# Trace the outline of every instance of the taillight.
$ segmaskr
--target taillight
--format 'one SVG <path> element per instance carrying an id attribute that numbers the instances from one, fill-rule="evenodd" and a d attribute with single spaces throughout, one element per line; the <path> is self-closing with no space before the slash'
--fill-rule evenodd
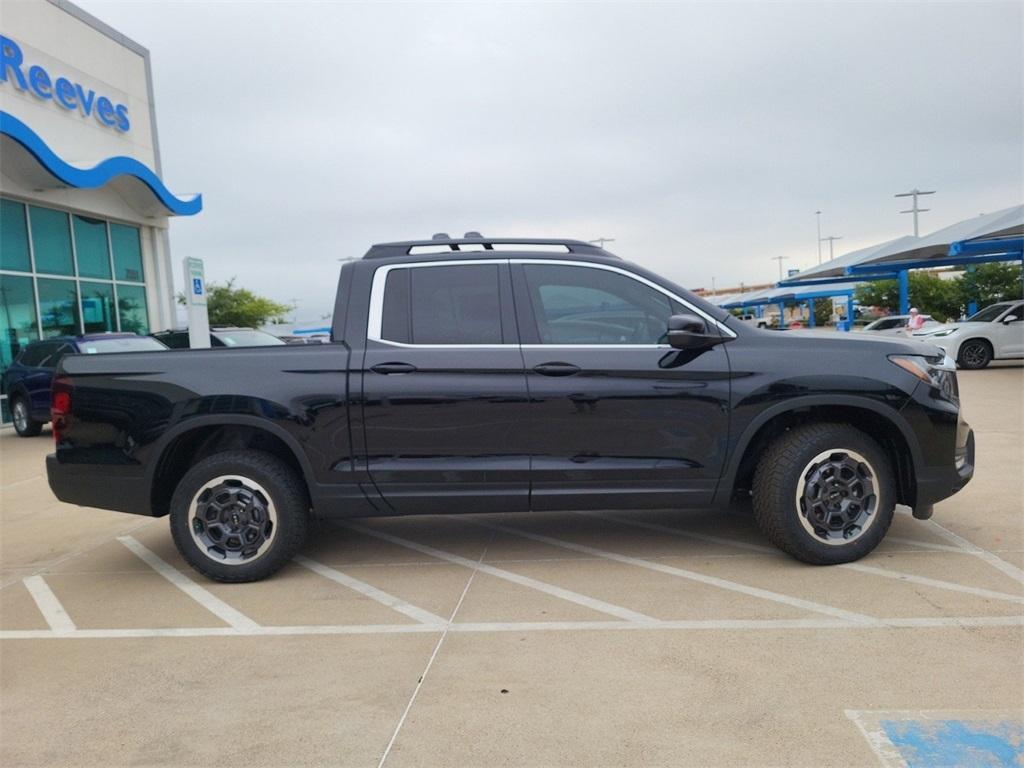
<path id="1" fill-rule="evenodd" d="M 56 443 L 60 442 L 65 432 L 70 425 L 72 404 L 72 386 L 69 379 L 63 378 L 55 378 L 52 385 L 51 400 L 51 415 L 53 435 Z"/>

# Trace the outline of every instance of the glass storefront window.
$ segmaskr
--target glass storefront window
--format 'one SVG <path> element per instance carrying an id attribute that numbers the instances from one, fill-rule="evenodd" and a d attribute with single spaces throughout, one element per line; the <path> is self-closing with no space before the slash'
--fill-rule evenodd
<path id="1" fill-rule="evenodd" d="M 31 268 L 28 235 L 25 214 L 25 206 L 20 203 L 4 199 L 0 201 L 0 269 L 4 269 L 29 272 Z"/>
<path id="2" fill-rule="evenodd" d="M 118 293 L 118 310 L 122 332 L 132 332 L 144 335 L 149 332 L 147 306 L 145 290 L 142 286 L 123 285 L 119 284 L 117 289 Z"/>
<path id="3" fill-rule="evenodd" d="M 32 278 L 4 274 L 0 274 L 0 372 L 6 369 L 13 360 L 28 343 L 38 339 L 38 331 Z"/>
<path id="4" fill-rule="evenodd" d="M 111 222 L 110 232 L 115 268 L 115 279 L 142 282 L 144 279 L 139 228 Z"/>
<path id="5" fill-rule="evenodd" d="M 81 295 L 82 317 L 85 333 L 111 332 L 116 331 L 116 324 L 113 289 L 112 284 L 87 281 L 81 281 L 80 285 Z"/>
<path id="6" fill-rule="evenodd" d="M 75 214 L 73 218 L 73 222 L 75 241 L 75 249 L 80 277 L 111 278 L 110 258 L 109 253 L 106 221 L 83 216 Z"/>
<path id="7" fill-rule="evenodd" d="M 79 333 L 79 308 L 76 282 L 71 280 L 45 279 L 41 278 L 37 280 L 40 314 L 44 338 L 65 335 L 75 335 Z"/>
<path id="8" fill-rule="evenodd" d="M 0 203 L 0 373 L 6 370 L 29 342 L 58 336 L 121 331 L 147 334 L 149 329 L 141 228 L 62 210 L 1 198 Z M 11 423 L 6 394 L 0 391 L 0 426 Z"/>
<path id="9" fill-rule="evenodd" d="M 36 271 L 64 275 L 73 275 L 74 271 L 68 214 L 64 212 L 35 206 L 29 206 L 29 216 Z"/>

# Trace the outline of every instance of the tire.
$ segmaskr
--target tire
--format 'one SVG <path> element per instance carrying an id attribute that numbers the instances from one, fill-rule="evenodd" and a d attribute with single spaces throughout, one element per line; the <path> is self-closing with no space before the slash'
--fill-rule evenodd
<path id="1" fill-rule="evenodd" d="M 957 363 L 961 368 L 971 370 L 982 369 L 988 366 L 993 358 L 993 350 L 991 344 L 983 339 L 969 339 L 961 345 L 958 351 Z"/>
<path id="2" fill-rule="evenodd" d="M 175 489 L 170 506 L 170 527 L 175 544 L 183 557 L 198 572 L 211 579 L 222 582 L 250 582 L 269 577 L 291 560 L 303 546 L 308 530 L 309 504 L 306 486 L 289 466 L 272 454 L 251 450 L 221 452 L 203 459 L 188 470 Z"/>
<path id="3" fill-rule="evenodd" d="M 43 424 L 32 419 L 30 410 L 28 404 L 23 396 L 12 397 L 11 406 L 12 420 L 16 433 L 22 437 L 33 437 L 38 436 L 41 432 Z"/>
<path id="4" fill-rule="evenodd" d="M 890 462 L 883 450 L 867 435 L 847 424 L 821 422 L 804 425 L 788 431 L 771 443 L 761 458 L 754 475 L 752 499 L 754 515 L 759 527 L 772 544 L 800 561 L 821 565 L 839 564 L 857 560 L 872 551 L 884 537 L 893 519 L 896 487 Z"/>

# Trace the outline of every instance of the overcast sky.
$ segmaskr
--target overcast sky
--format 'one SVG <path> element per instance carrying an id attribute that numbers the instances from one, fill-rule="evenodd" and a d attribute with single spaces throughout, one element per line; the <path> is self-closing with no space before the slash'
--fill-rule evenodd
<path id="1" fill-rule="evenodd" d="M 822 235 L 840 235 L 835 255 L 912 232 L 912 221 L 892 194 L 913 188 L 936 189 L 922 217 L 922 232 L 1022 202 L 1022 4 L 865 4 L 493 5 L 79 2 L 81 6 L 151 50 L 164 179 L 175 192 L 203 192 L 204 212 L 171 222 L 171 243 L 176 265 L 184 255 L 205 258 L 208 280 L 229 278 L 280 301 L 298 300 L 300 320 L 330 312 L 339 258 L 358 256 L 373 242 L 479 230 L 488 235 L 616 238 L 608 248 L 692 288 L 764 282 L 778 277 L 777 255 L 787 256 L 786 268 L 817 263 L 815 210 L 822 210 Z"/>

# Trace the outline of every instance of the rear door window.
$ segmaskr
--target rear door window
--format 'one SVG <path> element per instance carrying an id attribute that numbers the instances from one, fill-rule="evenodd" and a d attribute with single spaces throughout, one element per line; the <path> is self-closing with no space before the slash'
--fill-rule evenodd
<path id="1" fill-rule="evenodd" d="M 52 343 L 46 343 L 34 344 L 27 347 L 19 358 L 19 363 L 24 366 L 29 367 L 39 367 L 45 358 L 46 358 L 54 351 L 56 344 Z"/>
<path id="2" fill-rule="evenodd" d="M 394 269 L 389 272 L 385 286 L 382 311 L 381 339 L 411 344 L 448 345 L 491 345 L 504 343 L 498 264 L 468 264 L 464 265 L 432 266 Z"/>

